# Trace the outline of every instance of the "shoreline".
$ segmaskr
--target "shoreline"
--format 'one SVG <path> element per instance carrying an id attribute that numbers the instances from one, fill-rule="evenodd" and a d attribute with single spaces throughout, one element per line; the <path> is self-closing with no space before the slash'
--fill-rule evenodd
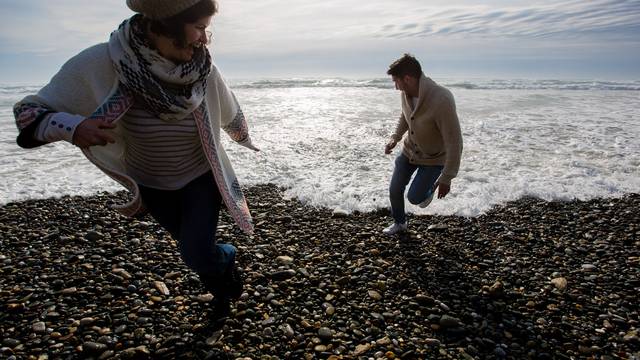
<path id="1" fill-rule="evenodd" d="M 467 216 L 455 214 L 442 215 L 438 214 L 421 214 L 407 213 L 407 218 L 414 218 L 431 217 L 444 218 L 448 217 L 473 219 L 482 217 L 506 207 L 529 201 L 540 202 L 547 204 L 564 204 L 598 202 L 604 202 L 625 199 L 631 197 L 640 196 L 640 193 L 631 192 L 609 197 L 598 197 L 587 200 L 583 200 L 576 198 L 546 200 L 533 195 L 526 195 L 514 200 L 495 204 L 488 210 L 480 214 Z M 102 190 L 93 194 L 87 195 L 81 195 L 67 194 L 59 196 L 33 199 L 27 199 L 13 200 L 4 204 L 0 202 L 0 209 L 5 207 L 36 202 L 61 201 L 68 199 L 87 199 L 102 198 L 106 200 L 105 204 L 117 201 L 122 202 L 128 198 L 125 190 L 112 191 Z M 391 221 L 390 207 L 383 207 L 367 211 L 356 210 L 350 211 L 344 209 L 339 205 L 332 208 L 321 205 L 304 204 L 296 197 L 286 198 L 282 198 L 283 201 L 294 202 L 299 206 L 306 207 L 314 211 L 328 211 L 331 213 L 338 212 L 333 216 L 342 217 L 347 217 L 360 214 L 374 214 L 383 213 L 389 215 L 389 221 Z M 285 192 L 287 188 L 271 183 L 267 183 L 248 186 L 243 186 L 244 195 L 259 193 L 265 190 L 271 192 L 278 196 Z M 253 215 L 251 196 L 246 196 L 249 208 Z M 223 205 L 221 215 L 225 212 Z"/>
<path id="2" fill-rule="evenodd" d="M 10 203 L 0 206 L 0 314 L 1 356 L 27 357 L 46 353 L 54 357 L 64 357 L 235 358 L 426 358 L 640 358 L 639 324 L 640 260 L 640 194 L 628 194 L 624 197 L 564 202 L 526 198 L 500 205 L 477 217 L 409 215 L 410 231 L 406 236 L 386 237 L 379 232 L 391 221 L 387 209 L 341 216 L 328 209 L 306 206 L 294 199 L 283 199 L 275 185 L 258 185 L 246 190 L 257 231 L 250 237 L 240 233 L 224 210 L 220 216 L 218 239 L 238 246 L 238 262 L 245 275 L 245 292 L 222 327 L 214 327 L 207 319 L 209 297 L 201 289 L 194 275 L 181 261 L 174 240 L 149 217 L 140 220 L 124 218 L 104 205 L 124 195 L 103 193 L 88 197 L 73 196 Z"/>

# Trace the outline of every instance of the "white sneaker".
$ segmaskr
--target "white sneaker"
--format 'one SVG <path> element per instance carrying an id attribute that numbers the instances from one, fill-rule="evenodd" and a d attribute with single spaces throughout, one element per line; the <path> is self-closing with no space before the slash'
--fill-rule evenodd
<path id="1" fill-rule="evenodd" d="M 420 208 L 424 208 L 428 206 L 432 201 L 435 193 L 435 192 L 436 191 L 432 192 L 430 196 L 418 205 Z"/>
<path id="2" fill-rule="evenodd" d="M 408 231 L 407 230 L 407 224 L 406 222 L 401 224 L 395 223 L 387 227 L 382 231 L 385 235 L 389 235 L 389 236 Z"/>

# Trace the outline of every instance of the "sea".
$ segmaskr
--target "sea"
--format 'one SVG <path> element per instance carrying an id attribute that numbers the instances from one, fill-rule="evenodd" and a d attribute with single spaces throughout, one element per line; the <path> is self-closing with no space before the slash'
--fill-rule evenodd
<path id="1" fill-rule="evenodd" d="M 436 199 L 425 209 L 407 205 L 407 211 L 418 214 L 477 216 L 498 205 L 524 197 L 566 201 L 621 197 L 626 193 L 640 193 L 640 80 L 628 81 L 499 79 L 433 79 L 451 90 L 455 97 L 463 135 L 464 149 L 458 177 L 453 180 L 450 194 L 444 199 Z M 400 111 L 400 94 L 389 79 L 289 78 L 285 79 L 229 79 L 230 83 L 245 113 L 253 142 L 262 151 L 254 152 L 232 142 L 223 133 L 224 145 L 243 186 L 270 183 L 280 186 L 284 198 L 297 198 L 307 205 L 345 211 L 367 211 L 389 207 L 388 188 L 395 156 L 401 151 L 399 145 L 391 155 L 384 155 L 384 147 L 397 122 Z M 5 85 L 0 86 L 0 204 L 68 195 L 89 195 L 104 191 L 114 192 L 123 189 L 90 164 L 73 145 L 61 142 L 34 149 L 20 149 L 15 142 L 17 134 L 11 106 L 23 97 L 38 91 L 42 84 Z"/>

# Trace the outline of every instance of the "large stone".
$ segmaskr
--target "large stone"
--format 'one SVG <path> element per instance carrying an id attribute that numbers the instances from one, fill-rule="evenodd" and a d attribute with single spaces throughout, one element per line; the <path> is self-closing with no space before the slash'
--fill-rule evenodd
<path id="1" fill-rule="evenodd" d="M 565 290 L 567 286 L 567 280 L 563 277 L 559 277 L 551 280 L 551 283 L 559 290 Z"/>
<path id="2" fill-rule="evenodd" d="M 104 344 L 96 342 L 86 342 L 82 344 L 82 349 L 84 353 L 91 354 L 100 354 L 108 349 L 108 346 Z"/>
<path id="3" fill-rule="evenodd" d="M 284 265 L 288 265 L 293 263 L 294 261 L 295 260 L 291 257 L 287 256 L 282 255 L 284 256 L 279 256 L 276 258 L 276 262 L 277 262 Z"/>
<path id="4" fill-rule="evenodd" d="M 288 269 L 283 271 L 278 271 L 271 273 L 271 279 L 275 281 L 284 281 L 291 278 L 295 276 L 296 273 L 295 270 Z"/>

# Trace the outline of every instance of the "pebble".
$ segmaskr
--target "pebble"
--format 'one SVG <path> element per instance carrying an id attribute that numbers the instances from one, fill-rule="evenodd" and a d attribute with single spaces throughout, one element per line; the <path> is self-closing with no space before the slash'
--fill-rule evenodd
<path id="1" fill-rule="evenodd" d="M 419 304 L 426 306 L 430 306 L 434 304 L 435 304 L 435 299 L 432 298 L 432 297 L 425 294 L 417 294 L 414 299 Z"/>
<path id="2" fill-rule="evenodd" d="M 357 345 L 353 354 L 355 356 L 359 356 L 370 350 L 371 346 L 370 344 L 359 344 L 361 345 Z"/>
<path id="3" fill-rule="evenodd" d="M 424 343 L 428 346 L 432 346 L 437 347 L 441 345 L 441 344 L 440 340 L 431 338 L 426 338 L 425 340 L 424 338 Z"/>
<path id="4" fill-rule="evenodd" d="M 284 324 L 283 327 L 283 332 L 286 337 L 290 338 L 294 337 L 295 333 L 295 332 L 291 326 L 292 325 L 286 324 Z"/>
<path id="5" fill-rule="evenodd" d="M 640 339 L 636 330 L 634 330 L 624 335 L 623 340 L 624 342 L 629 343 L 640 343 Z"/>
<path id="6" fill-rule="evenodd" d="M 254 235 L 243 235 L 225 211 L 221 212 L 217 239 L 237 246 L 237 260 L 246 284 L 240 300 L 232 304 L 230 317 L 219 320 L 210 319 L 215 294 L 204 291 L 196 274 L 183 263 L 176 241 L 149 216 L 139 220 L 123 217 L 104 205 L 127 200 L 124 193 L 30 201 L 0 205 L 0 239 L 4 239 L 1 252 L 0 303 L 5 304 L 0 323 L 2 338 L 0 358 L 44 359 L 37 354 L 49 354 L 49 358 L 203 358 L 266 359 L 362 358 L 366 359 L 475 358 L 611 358 L 611 343 L 615 342 L 615 357 L 630 358 L 639 349 L 637 299 L 634 291 L 640 284 L 635 270 L 640 263 L 639 220 L 640 195 L 634 194 L 603 200 L 552 202 L 527 197 L 498 207 L 476 218 L 408 214 L 412 229 L 405 237 L 389 238 L 379 233 L 389 218 L 386 211 L 333 216 L 332 210 L 308 207 L 292 199 L 283 199 L 278 188 L 259 184 L 246 192 L 257 225 Z"/>
<path id="7" fill-rule="evenodd" d="M 93 242 L 101 240 L 105 237 L 104 236 L 102 233 L 95 231 L 88 231 L 84 236 L 86 240 Z"/>
<path id="8" fill-rule="evenodd" d="M 93 342 L 86 342 L 82 344 L 82 346 L 83 352 L 91 354 L 100 354 L 108 349 L 107 345 L 101 343 Z"/>
<path id="9" fill-rule="evenodd" d="M 448 315 L 444 315 L 440 318 L 439 323 L 443 328 L 455 328 L 461 326 L 461 323 L 459 319 L 452 317 Z"/>
<path id="10" fill-rule="evenodd" d="M 444 224 L 438 223 L 440 224 L 432 224 L 427 227 L 427 230 L 430 231 L 443 231 L 447 229 L 449 227 L 445 224 Z"/>
<path id="11" fill-rule="evenodd" d="M 291 257 L 287 256 L 282 255 L 284 256 L 279 256 L 276 258 L 276 262 L 277 262 L 284 265 L 289 265 L 293 263 L 294 261 L 295 260 Z"/>
<path id="12" fill-rule="evenodd" d="M 211 302 L 214 298 L 215 297 L 211 294 L 202 294 L 197 296 L 197 301 L 204 303 L 206 303 Z"/>
<path id="13" fill-rule="evenodd" d="M 594 271 L 596 270 L 596 266 L 591 264 L 584 264 L 581 266 L 582 270 L 587 271 L 587 272 Z"/>
<path id="14" fill-rule="evenodd" d="M 340 218 L 344 218 L 349 216 L 349 212 L 346 210 L 339 207 L 337 207 L 333 210 L 332 215 L 333 217 Z"/>
<path id="15" fill-rule="evenodd" d="M 10 348 L 14 348 L 18 346 L 21 343 L 20 340 L 15 339 L 11 338 L 4 338 L 2 342 L 3 345 L 8 347 Z"/>
<path id="16" fill-rule="evenodd" d="M 112 270 L 113 273 L 125 279 L 131 279 L 133 276 L 128 272 L 124 269 L 118 268 L 116 268 Z"/>
<path id="17" fill-rule="evenodd" d="M 37 322 L 33 324 L 32 328 L 34 332 L 38 333 L 42 333 L 46 331 L 46 326 L 44 322 Z"/>
<path id="18" fill-rule="evenodd" d="M 274 333 L 272 328 L 270 327 L 265 327 L 263 331 L 263 335 L 269 338 L 274 336 Z"/>
<path id="19" fill-rule="evenodd" d="M 326 315 L 327 315 L 331 316 L 335 314 L 335 308 L 332 306 L 328 306 L 325 311 Z"/>
<path id="20" fill-rule="evenodd" d="M 82 326 L 89 326 L 94 324 L 96 320 L 93 318 L 91 317 L 81 318 L 79 325 Z"/>
<path id="21" fill-rule="evenodd" d="M 369 297 L 370 297 L 375 300 L 378 301 L 382 299 L 382 295 L 378 292 L 374 290 L 369 290 L 368 293 Z"/>
<path id="22" fill-rule="evenodd" d="M 551 283 L 556 286 L 557 289 L 560 290 L 565 290 L 567 286 L 567 281 L 565 278 L 561 277 L 557 278 L 555 278 L 551 280 Z"/>
<path id="23" fill-rule="evenodd" d="M 318 331 L 318 335 L 321 339 L 326 340 L 331 340 L 332 336 L 333 337 L 331 329 L 330 329 L 326 327 L 321 327 Z"/>
<path id="24" fill-rule="evenodd" d="M 295 276 L 296 273 L 295 270 L 288 269 L 290 270 L 279 271 L 273 272 L 271 275 L 272 280 L 275 281 L 284 281 L 291 278 Z"/>
<path id="25" fill-rule="evenodd" d="M 164 282 L 160 281 L 154 281 L 154 285 L 157 290 L 163 295 L 166 296 L 170 295 L 170 292 L 168 288 Z"/>
<path id="26" fill-rule="evenodd" d="M 77 293 L 78 291 L 76 287 L 71 287 L 69 288 L 68 288 L 61 290 L 61 293 L 64 295 L 69 295 Z"/>

